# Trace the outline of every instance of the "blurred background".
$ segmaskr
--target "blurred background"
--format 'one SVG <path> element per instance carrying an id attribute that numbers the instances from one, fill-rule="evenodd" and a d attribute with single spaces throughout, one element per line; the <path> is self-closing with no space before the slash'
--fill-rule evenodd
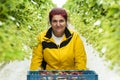
<path id="1" fill-rule="evenodd" d="M 100 80 L 120 80 L 120 27 L 120 0 L 0 0 L 0 76 L 1 80 L 26 80 L 26 75 L 28 70 L 32 52 L 32 48 L 37 44 L 36 35 L 42 31 L 48 28 L 49 28 L 48 19 L 48 14 L 50 10 L 54 7 L 62 7 L 66 9 L 69 15 L 70 21 L 70 23 L 74 29 L 78 31 L 82 37 L 86 49 L 88 60 L 88 65 L 87 63 L 88 68 L 93 70 L 97 72 L 99 76 Z"/>

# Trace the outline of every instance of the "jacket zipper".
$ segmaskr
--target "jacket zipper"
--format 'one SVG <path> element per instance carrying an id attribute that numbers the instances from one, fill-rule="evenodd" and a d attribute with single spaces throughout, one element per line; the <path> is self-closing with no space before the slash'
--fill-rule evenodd
<path id="1" fill-rule="evenodd" d="M 59 68 L 61 68 L 61 54 L 60 49 L 60 45 L 57 45 L 58 49 L 57 47 L 58 51 L 59 57 Z"/>

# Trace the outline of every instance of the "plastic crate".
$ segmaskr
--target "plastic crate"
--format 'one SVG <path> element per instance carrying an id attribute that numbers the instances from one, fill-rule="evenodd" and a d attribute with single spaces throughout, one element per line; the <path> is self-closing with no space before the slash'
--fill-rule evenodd
<path id="1" fill-rule="evenodd" d="M 81 70 L 83 71 L 79 70 L 63 70 L 65 71 L 61 70 L 63 71 L 57 70 L 51 70 L 53 71 L 47 70 L 43 70 L 41 71 L 28 71 L 27 78 L 27 80 L 98 80 L 98 76 L 94 71 L 88 70 L 83 70 L 85 71 Z"/>

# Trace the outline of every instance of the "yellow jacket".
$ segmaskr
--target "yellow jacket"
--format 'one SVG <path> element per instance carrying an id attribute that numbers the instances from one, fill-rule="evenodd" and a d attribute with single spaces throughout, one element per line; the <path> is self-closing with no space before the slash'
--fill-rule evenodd
<path id="1" fill-rule="evenodd" d="M 57 46 L 52 37 L 52 28 L 51 28 L 47 31 L 45 31 L 39 34 L 38 37 L 39 42 L 37 46 L 33 49 L 33 53 L 31 61 L 30 70 L 37 70 L 45 68 L 43 69 L 48 70 L 85 70 L 86 68 L 86 54 L 84 48 L 84 46 L 81 39 L 80 38 L 79 34 L 76 32 L 70 31 L 67 27 L 65 30 L 65 34 L 63 39 L 60 45 L 61 46 Z"/>

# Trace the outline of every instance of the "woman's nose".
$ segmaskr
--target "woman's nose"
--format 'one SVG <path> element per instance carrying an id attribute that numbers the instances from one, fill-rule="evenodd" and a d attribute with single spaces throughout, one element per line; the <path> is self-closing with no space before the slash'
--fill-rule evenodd
<path id="1" fill-rule="evenodd" d="M 58 20 L 57 25 L 58 26 L 60 26 L 60 22 Z"/>

